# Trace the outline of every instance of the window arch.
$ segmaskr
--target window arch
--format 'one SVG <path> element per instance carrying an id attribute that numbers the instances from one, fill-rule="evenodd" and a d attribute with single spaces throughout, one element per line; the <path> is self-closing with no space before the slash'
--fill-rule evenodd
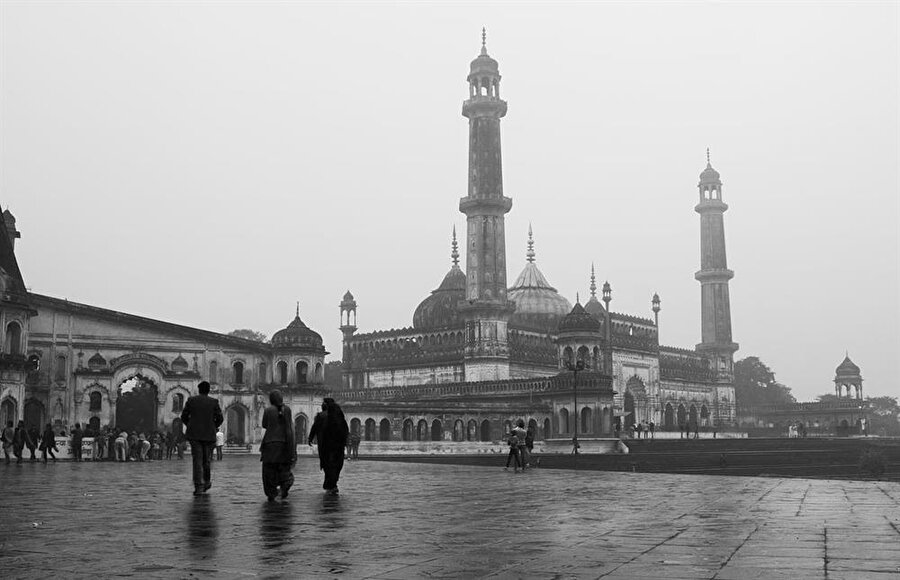
<path id="1" fill-rule="evenodd" d="M 590 407 L 584 407 L 581 411 L 580 423 L 580 427 L 579 429 L 580 433 L 590 433 L 593 431 L 592 426 L 592 411 Z"/>
<path id="2" fill-rule="evenodd" d="M 218 366 L 217 361 L 213 360 L 209 362 L 209 372 L 208 381 L 211 383 L 216 383 L 218 379 Z"/>
<path id="3" fill-rule="evenodd" d="M 7 326 L 6 330 L 4 351 L 9 354 L 21 354 L 22 341 L 21 338 L 22 329 L 18 322 L 10 322 Z"/>
<path id="4" fill-rule="evenodd" d="M 184 405 L 184 395 L 181 393 L 175 393 L 172 398 L 172 412 L 180 413 L 183 409 Z"/>
<path id="5" fill-rule="evenodd" d="M 279 383 L 283 385 L 287 383 L 287 363 L 284 361 L 279 361 L 277 364 Z"/>
<path id="6" fill-rule="evenodd" d="M 441 422 L 438 418 L 432 421 L 431 432 L 431 441 L 443 441 L 443 431 Z"/>
<path id="7" fill-rule="evenodd" d="M 307 384 L 308 375 L 308 364 L 304 361 L 297 361 L 296 366 L 297 384 Z"/>
<path id="8" fill-rule="evenodd" d="M 59 355 L 56 357 L 55 380 L 60 381 L 64 381 L 66 378 L 66 374 L 67 360 L 65 355 Z"/>
<path id="9" fill-rule="evenodd" d="M 316 363 L 315 368 L 315 382 L 320 383 L 324 382 L 324 366 L 320 363 Z"/>
<path id="10" fill-rule="evenodd" d="M 365 425 L 364 440 L 369 441 L 375 440 L 375 423 L 374 419 L 370 418 L 366 420 Z"/>
<path id="11" fill-rule="evenodd" d="M 356 434 L 360 434 L 361 428 L 361 421 L 357 418 L 353 418 L 350 422 L 350 433 Z"/>
<path id="12" fill-rule="evenodd" d="M 402 432 L 402 441 L 413 441 L 413 423 L 411 419 L 405 419 L 403 423 Z"/>
<path id="13" fill-rule="evenodd" d="M 453 431 L 453 441 L 457 441 L 457 442 L 465 440 L 465 429 L 462 420 L 458 419 L 454 422 Z"/>
<path id="14" fill-rule="evenodd" d="M 391 441 L 391 423 L 387 418 L 383 418 L 379 424 L 379 441 Z"/>
<path id="15" fill-rule="evenodd" d="M 244 367 L 243 363 L 239 361 L 235 361 L 232 366 L 234 383 L 237 384 L 241 384 L 245 381 L 243 379 Z"/>
<path id="16" fill-rule="evenodd" d="M 570 365 L 574 363 L 574 352 L 571 347 L 567 346 L 563 352 L 563 361 L 566 366 Z"/>
<path id="17" fill-rule="evenodd" d="M 99 391 L 95 391 L 90 394 L 89 399 L 89 412 L 98 412 L 102 410 L 102 395 Z"/>
<path id="18" fill-rule="evenodd" d="M 559 412 L 559 433 L 562 434 L 568 433 L 570 431 L 569 426 L 569 413 L 566 408 L 562 408 Z"/>
<path id="19" fill-rule="evenodd" d="M 267 370 L 265 361 L 258 364 L 258 381 L 261 385 L 266 383 L 266 370 Z"/>
<path id="20" fill-rule="evenodd" d="M 429 440 L 428 425 L 426 420 L 422 419 L 418 422 L 416 436 L 418 441 L 425 441 Z"/>
<path id="21" fill-rule="evenodd" d="M 590 365 L 591 360 L 590 359 L 590 352 L 588 348 L 584 346 L 579 347 L 577 353 L 577 360 L 582 361 L 587 365 Z"/>
<path id="22" fill-rule="evenodd" d="M 489 420 L 486 419 L 482 421 L 480 431 L 480 441 L 492 441 L 491 432 L 491 426 Z"/>
<path id="23" fill-rule="evenodd" d="M 477 432 L 477 422 L 473 419 L 468 421 L 466 432 L 466 440 L 471 441 L 478 441 Z"/>
<path id="24" fill-rule="evenodd" d="M 308 428 L 308 422 L 307 417 L 301 413 L 295 417 L 295 439 L 298 444 L 307 444 Z"/>

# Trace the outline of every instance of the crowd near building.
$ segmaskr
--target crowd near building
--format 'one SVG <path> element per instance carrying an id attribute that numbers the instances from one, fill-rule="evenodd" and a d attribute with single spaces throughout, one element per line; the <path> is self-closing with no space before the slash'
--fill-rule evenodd
<path id="1" fill-rule="evenodd" d="M 733 275 L 726 261 L 723 184 L 708 155 L 691 203 L 699 216 L 700 268 L 694 275 L 701 293 L 700 342 L 695 347 L 660 346 L 658 328 L 662 300 L 647 289 L 648 316 L 615 312 L 613 284 L 597 281 L 593 264 L 585 264 L 585 300 L 562 297 L 539 269 L 533 231 L 523 243 L 525 265 L 512 284 L 508 284 L 505 220 L 514 202 L 503 190 L 500 126 L 508 105 L 500 96 L 501 78 L 498 62 L 489 55 L 483 38 L 480 54 L 471 62 L 462 112 L 469 124 L 468 191 L 458 202 L 467 224 L 460 243 L 452 233 L 449 272 L 413 312 L 411 327 L 357 332 L 357 299 L 348 291 L 340 302 L 342 387 L 328 390 L 323 379 L 326 352 L 321 336 L 301 321 L 299 305 L 291 322 L 265 343 L 27 292 L 14 252 L 19 233 L 13 214 L 5 210 L 0 230 L 0 325 L 4 329 L 0 362 L 0 418 L 70 430 L 76 422 L 95 434 L 108 428 L 180 434 L 180 412 L 199 380 L 208 380 L 225 413 L 224 431 L 230 444 L 257 444 L 263 435 L 260 423 L 271 389 L 278 388 L 294 412 L 298 437 L 303 435 L 326 395 L 341 401 L 352 431 L 367 441 L 487 443 L 501 441 L 520 417 L 540 441 L 568 442 L 575 436 L 585 441 L 613 438 L 640 424 L 654 424 L 658 432 L 692 429 L 707 431 L 736 427 L 733 355 L 739 346 L 732 340 L 729 283 Z"/>

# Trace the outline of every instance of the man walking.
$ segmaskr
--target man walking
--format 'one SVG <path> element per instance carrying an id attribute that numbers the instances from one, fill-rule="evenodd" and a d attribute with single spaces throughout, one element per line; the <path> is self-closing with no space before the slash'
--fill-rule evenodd
<path id="1" fill-rule="evenodd" d="M 73 461 L 82 461 L 82 450 L 83 432 L 81 428 L 80 423 L 76 423 L 72 433 L 72 443 Z"/>
<path id="2" fill-rule="evenodd" d="M 225 442 L 225 436 L 220 427 L 216 433 L 215 445 L 216 449 L 216 459 L 220 462 L 223 458 L 223 450 Z"/>
<path id="3" fill-rule="evenodd" d="M 217 428 L 223 423 L 224 418 L 217 399 L 209 397 L 210 385 L 207 381 L 203 381 L 198 384 L 199 395 L 191 396 L 186 402 L 181 415 L 181 419 L 186 428 L 185 438 L 189 441 L 191 448 L 193 471 L 194 495 L 201 495 L 211 487 L 211 469 L 210 465 L 213 448 L 215 444 Z"/>

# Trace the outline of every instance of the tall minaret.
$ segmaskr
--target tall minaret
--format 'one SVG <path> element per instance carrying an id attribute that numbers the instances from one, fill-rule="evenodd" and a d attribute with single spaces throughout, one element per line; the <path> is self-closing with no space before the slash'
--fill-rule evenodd
<path id="1" fill-rule="evenodd" d="M 699 202 L 694 209 L 700 214 L 701 226 L 701 269 L 694 275 L 701 285 L 701 300 L 702 318 L 701 333 L 702 341 L 696 348 L 711 358 L 720 382 L 733 383 L 733 353 L 738 350 L 738 344 L 732 341 L 729 290 L 728 282 L 735 275 L 727 267 L 724 230 L 724 212 L 729 208 L 722 200 L 722 184 L 719 173 L 711 167 L 707 148 L 707 167 L 700 175 L 699 190 Z"/>
<path id="2" fill-rule="evenodd" d="M 467 280 L 466 300 L 460 309 L 466 318 L 467 340 L 465 356 L 465 381 L 497 380 L 509 378 L 509 350 L 507 336 L 507 322 L 515 307 L 507 298 L 504 215 L 510 211 L 513 200 L 503 195 L 500 135 L 500 120 L 507 112 L 507 103 L 499 98 L 500 75 L 497 62 L 486 53 L 486 33 L 483 28 L 481 53 L 471 64 L 468 78 L 470 95 L 463 105 L 462 114 L 469 119 L 469 150 L 468 195 L 460 200 L 460 211 L 467 216 L 466 266 Z"/>

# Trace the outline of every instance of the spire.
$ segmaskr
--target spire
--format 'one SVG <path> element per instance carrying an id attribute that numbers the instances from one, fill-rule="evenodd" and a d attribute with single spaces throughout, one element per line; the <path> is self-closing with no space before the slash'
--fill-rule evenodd
<path id="1" fill-rule="evenodd" d="M 580 296 L 578 292 L 576 292 L 576 304 L 580 304 Z"/>
<path id="2" fill-rule="evenodd" d="M 535 256 L 533 235 L 531 223 L 529 223 L 528 238 L 528 243 L 527 247 L 526 258 L 529 263 L 533 263 L 535 260 Z"/>
<path id="3" fill-rule="evenodd" d="M 707 167 L 710 168 L 711 168 L 710 156 L 710 149 L 708 146 L 706 150 L 707 160 Z"/>
<path id="4" fill-rule="evenodd" d="M 594 263 L 592 263 L 591 270 L 591 283 L 590 285 L 591 297 L 595 298 L 597 289 L 595 273 L 594 267 Z"/>
<path id="5" fill-rule="evenodd" d="M 481 54 L 483 55 L 487 55 L 486 46 L 486 29 L 484 26 L 482 29 L 482 43 Z"/>
<path id="6" fill-rule="evenodd" d="M 296 317 L 299 318 L 299 301 L 297 301 L 296 304 Z"/>
<path id="7" fill-rule="evenodd" d="M 457 241 L 455 223 L 452 229 L 452 240 L 451 247 L 452 245 L 451 258 L 454 267 L 458 267 L 459 258 L 458 245 Z"/>

